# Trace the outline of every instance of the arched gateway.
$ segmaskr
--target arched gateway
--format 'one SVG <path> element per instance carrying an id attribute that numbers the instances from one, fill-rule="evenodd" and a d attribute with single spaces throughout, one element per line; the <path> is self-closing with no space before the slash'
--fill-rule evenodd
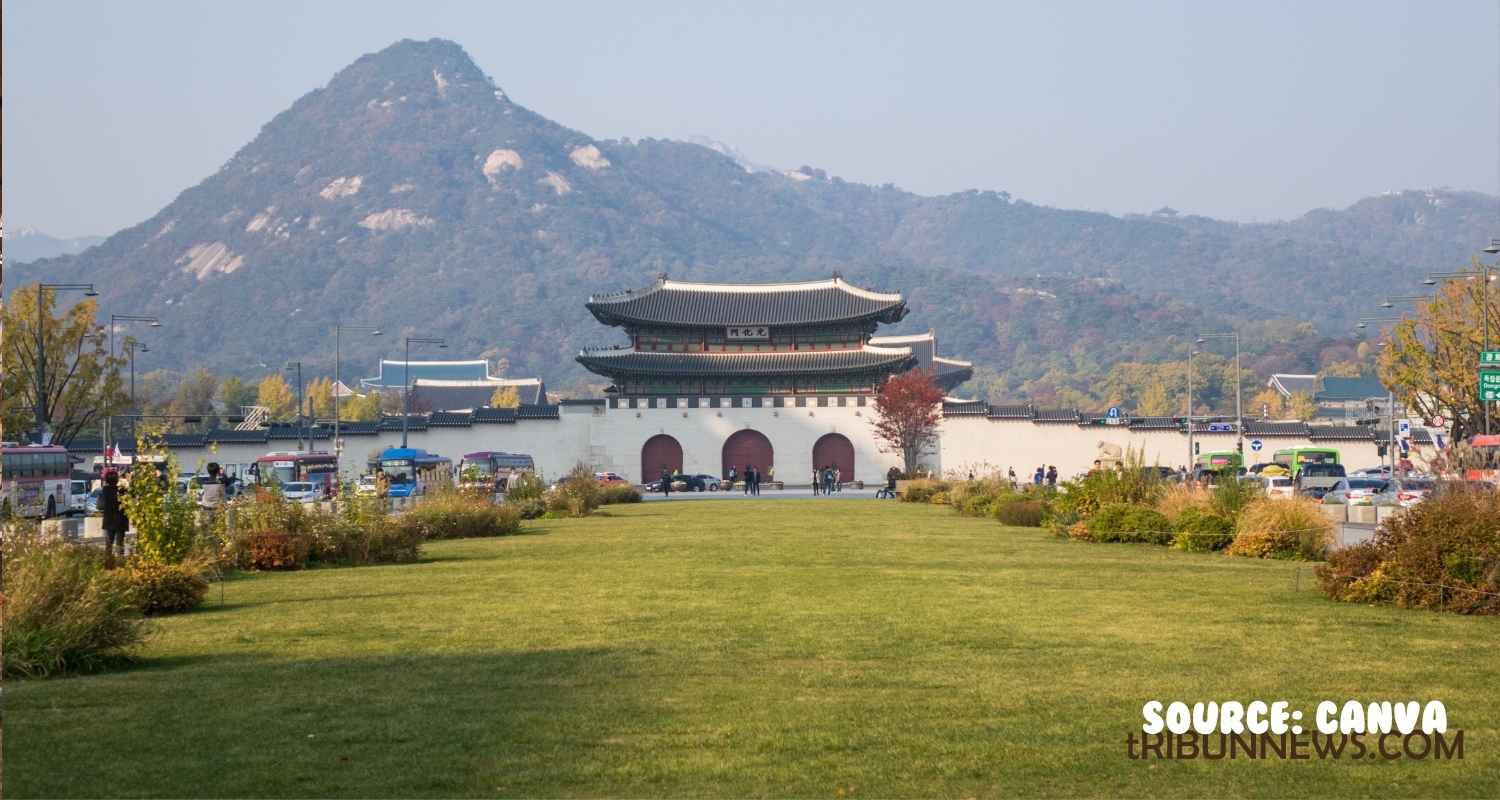
<path id="1" fill-rule="evenodd" d="M 728 477 L 730 467 L 734 467 L 737 476 L 742 475 L 746 465 L 753 465 L 769 479 L 769 474 L 774 465 L 774 451 L 768 438 L 759 432 L 751 429 L 745 429 L 732 434 L 725 442 L 722 452 L 721 477 Z"/>
<path id="2" fill-rule="evenodd" d="M 659 478 L 663 469 L 667 470 L 669 474 L 681 471 L 683 464 L 683 451 L 681 445 L 674 437 L 664 434 L 658 434 L 648 439 L 644 444 L 641 451 L 641 479 L 643 483 L 650 482 Z"/>
<path id="3" fill-rule="evenodd" d="M 815 468 L 837 467 L 841 481 L 851 481 L 855 479 L 855 461 L 853 445 L 847 437 L 837 433 L 829 433 L 819 438 L 814 445 L 812 452 L 812 463 Z"/>

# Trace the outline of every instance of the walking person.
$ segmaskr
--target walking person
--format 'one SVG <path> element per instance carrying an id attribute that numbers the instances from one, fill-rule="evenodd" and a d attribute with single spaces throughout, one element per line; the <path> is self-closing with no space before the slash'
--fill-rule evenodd
<path id="1" fill-rule="evenodd" d="M 753 465 L 747 464 L 744 470 L 744 486 L 743 490 L 745 495 L 749 495 L 751 490 L 751 482 Z"/>
<path id="2" fill-rule="evenodd" d="M 669 498 L 671 485 L 672 481 L 672 477 L 667 468 L 663 467 L 660 474 L 661 483 L 662 487 L 662 491 L 664 498 Z"/>
<path id="3" fill-rule="evenodd" d="M 1049 465 L 1046 475 L 1047 486 L 1050 488 L 1055 488 L 1058 478 L 1058 473 L 1055 465 Z"/>
<path id="4" fill-rule="evenodd" d="M 1045 478 L 1045 471 L 1042 466 L 1038 466 L 1035 470 L 1033 476 L 1033 484 L 1038 487 L 1042 486 Z"/>
<path id="5" fill-rule="evenodd" d="M 753 474 L 752 489 L 751 494 L 754 496 L 759 496 L 760 492 L 760 487 L 762 475 L 758 467 L 752 466 Z"/>
<path id="6" fill-rule="evenodd" d="M 725 491 L 731 491 L 734 487 L 736 479 L 736 468 L 731 465 L 728 471 L 728 485 L 725 489 Z"/>
<path id="7" fill-rule="evenodd" d="M 1013 467 L 1008 467 L 1008 480 L 1011 488 L 1014 490 L 1018 488 L 1016 472 Z"/>
<path id="8" fill-rule="evenodd" d="M 812 468 L 810 485 L 814 496 L 818 496 L 820 485 L 820 471 L 814 463 Z"/>
<path id="9" fill-rule="evenodd" d="M 834 492 L 842 492 L 842 469 L 835 464 L 834 469 Z"/>
<path id="10" fill-rule="evenodd" d="M 226 499 L 225 481 L 221 479 L 219 463 L 210 462 L 207 466 L 207 473 L 210 480 L 202 486 L 198 501 L 200 508 L 210 510 L 215 509 L 223 505 Z"/>
<path id="11" fill-rule="evenodd" d="M 129 526 L 129 522 L 121 501 L 118 472 L 111 470 L 105 473 L 98 506 L 102 517 L 102 524 L 105 534 L 106 565 L 113 568 L 116 553 L 123 558 L 124 554 L 124 538 Z"/>

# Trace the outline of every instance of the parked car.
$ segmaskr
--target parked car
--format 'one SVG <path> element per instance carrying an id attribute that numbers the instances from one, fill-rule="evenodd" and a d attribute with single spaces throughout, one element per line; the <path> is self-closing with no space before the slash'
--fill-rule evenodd
<path id="1" fill-rule="evenodd" d="M 1285 499 L 1295 497 L 1296 491 L 1292 478 L 1288 475 L 1263 475 L 1261 479 L 1265 487 L 1266 496 L 1270 498 Z"/>
<path id="2" fill-rule="evenodd" d="M 1435 488 L 1434 480 L 1426 478 L 1415 478 L 1407 477 L 1388 482 L 1386 489 L 1376 497 L 1374 501 L 1375 505 L 1399 506 L 1403 508 L 1410 508 L 1425 499 Z"/>
<path id="3" fill-rule="evenodd" d="M 283 495 L 289 502 L 314 503 L 321 499 L 321 491 L 314 483 L 302 481 L 285 482 L 281 486 Z"/>
<path id="4" fill-rule="evenodd" d="M 1380 465 L 1382 466 L 1368 467 L 1354 471 L 1351 475 L 1356 476 L 1389 478 L 1391 473 L 1391 469 L 1389 465 Z"/>
<path id="5" fill-rule="evenodd" d="M 690 475 L 677 475 L 672 477 L 671 482 L 672 490 L 680 492 L 692 491 L 696 492 L 715 491 L 720 491 L 720 482 L 717 477 L 704 474 L 692 474 Z M 659 478 L 644 485 L 645 491 L 659 494 L 662 490 L 662 480 Z"/>
<path id="6" fill-rule="evenodd" d="M 1300 473 L 1294 480 L 1299 494 L 1319 500 L 1346 476 L 1343 465 L 1333 463 L 1321 462 L 1319 463 L 1306 463 L 1300 466 Z"/>
<path id="7" fill-rule="evenodd" d="M 1373 505 L 1375 497 L 1386 489 L 1389 482 L 1379 477 L 1356 477 L 1343 478 L 1325 492 L 1320 501 L 1326 504 Z"/>
<path id="8" fill-rule="evenodd" d="M 360 477 L 356 484 L 355 491 L 356 496 L 376 496 L 378 493 L 378 485 L 375 475 L 366 475 Z"/>
<path id="9" fill-rule="evenodd" d="M 93 489 L 86 497 L 85 514 L 91 516 L 99 514 L 98 504 L 100 499 L 101 489 Z"/>
<path id="10" fill-rule="evenodd" d="M 627 486 L 631 485 L 629 481 L 618 473 L 612 472 L 595 472 L 595 480 L 602 486 Z"/>

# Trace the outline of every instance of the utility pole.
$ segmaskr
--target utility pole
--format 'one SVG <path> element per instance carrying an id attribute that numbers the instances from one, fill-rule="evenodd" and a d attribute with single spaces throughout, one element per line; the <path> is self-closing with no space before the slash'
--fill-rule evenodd
<path id="1" fill-rule="evenodd" d="M 302 367 L 302 362 L 296 361 L 288 364 L 285 369 L 289 370 L 295 368 L 297 384 L 297 411 L 296 424 L 298 436 L 298 452 L 304 452 L 304 417 Z"/>
<path id="2" fill-rule="evenodd" d="M 445 349 L 447 346 L 444 338 L 406 336 L 405 341 L 405 351 L 403 371 L 403 404 L 402 427 L 402 448 L 406 448 L 408 444 L 408 427 L 410 412 L 410 389 L 413 382 L 410 375 L 410 348 L 413 343 L 424 344 L 435 344 L 441 349 Z"/>
<path id="3" fill-rule="evenodd" d="M 1189 476 L 1193 473 L 1195 462 L 1193 420 L 1193 382 L 1192 357 L 1195 351 L 1190 348 L 1187 358 L 1187 411 L 1186 415 L 1188 451 L 1187 469 Z"/>
<path id="4" fill-rule="evenodd" d="M 342 386 L 341 375 L 341 332 L 345 330 L 367 332 L 372 336 L 382 336 L 382 331 L 375 327 L 369 326 L 351 325 L 347 326 L 335 324 L 335 383 L 333 389 L 335 408 L 334 431 L 334 452 L 336 460 L 336 475 L 341 469 L 341 391 Z"/>

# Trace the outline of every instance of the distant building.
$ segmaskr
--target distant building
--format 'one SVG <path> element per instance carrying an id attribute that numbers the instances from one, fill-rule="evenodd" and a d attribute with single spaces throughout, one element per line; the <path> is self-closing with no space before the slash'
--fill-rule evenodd
<path id="1" fill-rule="evenodd" d="M 1311 397 L 1317 408 L 1313 418 L 1318 421 L 1352 423 L 1384 420 L 1389 412 L 1388 406 L 1389 390 L 1376 377 L 1344 377 L 1278 373 L 1271 376 L 1268 385 L 1287 399 L 1297 394 L 1305 394 Z M 1404 410 L 1397 407 L 1396 416 L 1404 416 Z"/>
<path id="2" fill-rule="evenodd" d="M 481 359 L 457 361 L 410 361 L 411 407 L 416 412 L 444 411 L 486 407 L 497 389 L 514 388 L 522 405 L 537 405 L 546 403 L 545 384 L 539 378 L 504 378 L 490 375 L 488 361 Z M 366 390 L 381 391 L 385 390 L 400 391 L 406 384 L 406 361 L 386 359 L 380 362 L 380 373 L 373 377 L 361 379 L 360 384 Z"/>
<path id="3" fill-rule="evenodd" d="M 935 383 L 946 392 L 950 392 L 973 377 L 973 362 L 938 356 L 934 332 L 930 330 L 923 334 L 884 336 L 875 336 L 868 341 L 871 345 L 883 347 L 909 347 L 918 361 L 914 368 L 928 371 L 932 376 Z"/>

